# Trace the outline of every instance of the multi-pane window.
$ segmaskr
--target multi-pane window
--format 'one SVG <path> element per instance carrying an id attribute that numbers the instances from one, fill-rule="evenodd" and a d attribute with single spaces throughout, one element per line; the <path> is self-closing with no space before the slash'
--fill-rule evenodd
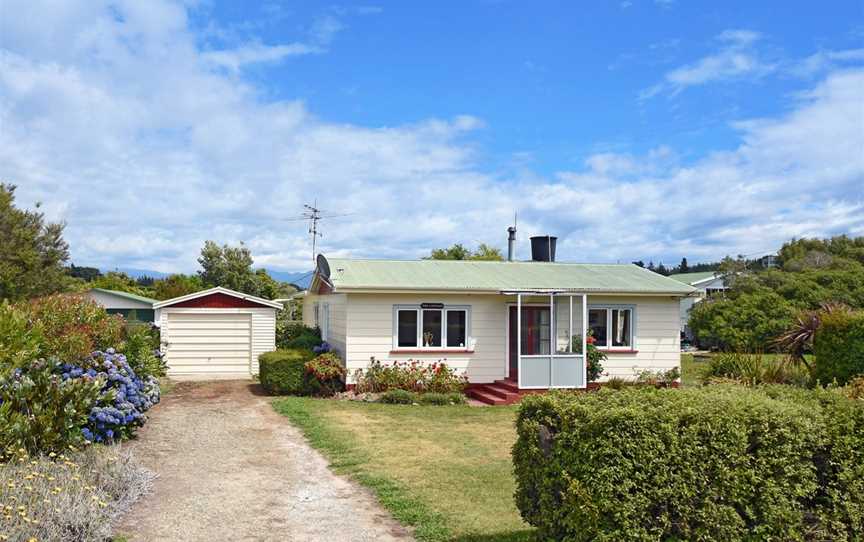
<path id="1" fill-rule="evenodd" d="M 445 306 L 439 304 L 429 308 L 421 306 L 408 306 L 402 305 L 394 307 L 394 347 L 399 348 L 464 348 L 468 347 L 470 308 L 462 306 Z"/>
<path id="2" fill-rule="evenodd" d="M 589 309 L 589 315 L 588 326 L 596 340 L 595 345 L 601 348 L 633 348 L 633 325 L 634 309 L 630 307 L 625 308 L 613 307 L 594 307 Z"/>

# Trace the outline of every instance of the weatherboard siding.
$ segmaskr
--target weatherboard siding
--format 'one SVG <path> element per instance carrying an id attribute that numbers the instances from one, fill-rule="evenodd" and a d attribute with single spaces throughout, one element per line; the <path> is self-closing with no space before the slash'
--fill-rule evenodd
<path id="1" fill-rule="evenodd" d="M 679 311 L 679 299 L 667 297 L 643 297 L 589 296 L 589 306 L 596 304 L 623 304 L 636 306 L 635 353 L 609 353 L 608 358 L 603 364 L 605 374 L 601 382 L 614 377 L 629 379 L 635 378 L 635 369 L 667 370 L 680 366 Z"/>
<path id="2" fill-rule="evenodd" d="M 505 324 L 506 306 L 504 297 L 495 295 L 427 295 L 405 294 L 348 294 L 347 314 L 348 324 L 346 355 L 346 366 L 350 375 L 355 370 L 367 367 L 371 357 L 389 362 L 413 359 L 429 363 L 440 360 L 466 374 L 471 382 L 489 382 L 506 377 L 506 337 Z M 476 342 L 474 353 L 407 353 L 391 354 L 393 347 L 393 305 L 419 304 L 424 302 L 441 303 L 448 305 L 467 305 L 471 306 L 470 335 Z"/>
<path id="3" fill-rule="evenodd" d="M 321 305 L 325 304 L 329 305 L 329 335 L 327 341 L 338 355 L 344 359 L 346 352 L 346 340 L 348 325 L 347 302 L 347 294 L 318 295 L 308 294 L 304 297 L 303 306 L 303 324 L 309 327 L 315 327 L 314 312 L 314 303 Z"/>
<path id="4" fill-rule="evenodd" d="M 486 383 L 508 377 L 508 355 L 507 306 L 516 302 L 515 296 L 479 294 L 384 294 L 350 293 L 331 295 L 309 295 L 304 304 L 304 323 L 314 325 L 314 303 L 330 303 L 331 344 L 345 361 L 351 384 L 353 371 L 367 367 L 372 357 L 385 362 L 419 360 L 429 363 L 440 360 L 465 373 L 471 383 Z M 636 307 L 635 352 L 609 352 L 601 382 L 614 377 L 635 379 L 635 369 L 667 370 L 680 365 L 678 297 L 624 296 L 589 296 L 587 305 L 628 305 Z M 471 306 L 470 335 L 476 342 L 472 353 L 449 352 L 431 353 L 393 352 L 393 305 L 417 305 L 424 302 Z M 573 298 L 573 330 L 578 333 L 582 324 L 581 293 Z M 561 322 L 569 321 L 569 303 L 564 301 L 557 305 L 557 316 Z M 523 303 L 548 306 L 549 296 L 523 297 Z"/>
<path id="5" fill-rule="evenodd" d="M 275 308 L 229 308 L 223 309 L 201 308 L 180 308 L 166 307 L 157 310 L 157 317 L 160 327 L 163 350 L 167 352 L 168 376 L 196 376 L 194 375 L 245 377 L 258 373 L 258 357 L 262 354 L 275 349 Z M 236 330 L 225 333 L 219 317 L 227 315 L 246 316 L 248 338 L 242 352 L 225 353 L 225 363 L 208 362 L 208 357 L 217 358 L 224 357 L 219 352 L 221 343 L 234 342 L 227 337 Z M 181 367 L 172 367 L 171 350 L 172 338 L 182 330 L 186 350 L 196 349 L 188 343 L 197 344 L 201 352 L 199 363 L 188 361 L 196 356 L 187 356 Z M 172 320 L 171 315 L 192 315 L 213 316 L 194 320 Z M 242 368 L 234 358 L 242 359 Z M 191 332 L 192 328 L 196 330 L 193 337 Z"/>

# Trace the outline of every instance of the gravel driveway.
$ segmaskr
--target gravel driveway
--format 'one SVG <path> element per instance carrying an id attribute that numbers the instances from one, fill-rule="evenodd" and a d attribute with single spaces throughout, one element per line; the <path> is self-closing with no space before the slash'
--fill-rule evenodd
<path id="1" fill-rule="evenodd" d="M 152 493 L 137 503 L 114 529 L 134 541 L 251 540 L 310 541 L 380 541 L 413 540 L 410 533 L 389 516 L 367 490 L 330 472 L 325 459 L 305 442 L 299 431 L 273 410 L 269 397 L 263 396 L 259 386 L 249 381 L 182 382 L 150 412 L 151 419 L 140 432 L 140 438 L 129 445 L 142 462 L 158 474 Z"/>

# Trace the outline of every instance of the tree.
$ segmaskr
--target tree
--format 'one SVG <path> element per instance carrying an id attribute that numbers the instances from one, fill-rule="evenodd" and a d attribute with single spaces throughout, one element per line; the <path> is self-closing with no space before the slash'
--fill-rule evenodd
<path id="1" fill-rule="evenodd" d="M 68 269 L 68 274 L 72 277 L 81 279 L 87 282 L 89 282 L 102 275 L 99 269 L 94 267 L 89 267 L 77 266 L 71 263 Z"/>
<path id="2" fill-rule="evenodd" d="M 638 261 L 634 261 L 631 263 L 641 268 L 645 268 L 645 264 L 644 261 L 640 260 L 636 260 Z"/>
<path id="3" fill-rule="evenodd" d="M 438 249 L 433 249 L 429 257 L 424 259 L 443 260 L 472 260 L 495 261 L 503 261 L 504 259 L 500 249 L 481 243 L 475 251 L 472 251 L 461 244 L 457 243 L 448 248 Z"/>
<path id="4" fill-rule="evenodd" d="M 686 257 L 683 257 L 680 264 L 679 265 L 677 271 L 679 273 L 685 273 L 689 272 L 689 268 L 688 264 L 687 259 Z"/>
<path id="5" fill-rule="evenodd" d="M 655 271 L 657 273 L 663 275 L 667 275 L 669 274 L 669 270 L 664 266 L 662 262 L 660 262 L 657 267 Z"/>
<path id="6" fill-rule="evenodd" d="M 125 292 L 146 297 L 152 294 L 149 290 L 140 286 L 137 281 L 125 273 L 117 271 L 112 271 L 100 276 L 89 283 L 87 286 L 91 288 L 98 288 Z"/>
<path id="7" fill-rule="evenodd" d="M 70 284 L 70 277 L 66 274 L 65 263 L 69 258 L 68 245 L 62 237 L 64 225 L 59 223 L 46 223 L 42 212 L 17 209 L 14 205 L 14 196 L 15 186 L 0 183 L 0 299 L 9 299 L 13 300 L 44 295 L 61 291 Z"/>
<path id="8" fill-rule="evenodd" d="M 221 247 L 214 242 L 207 240 L 202 250 L 198 261 L 202 268 L 198 275 L 202 282 L 207 287 L 220 286 L 253 295 L 258 295 L 258 286 L 252 266 L 253 262 L 250 250 L 242 242 L 238 247 L 233 247 L 226 244 Z"/>
<path id="9" fill-rule="evenodd" d="M 159 300 L 170 299 L 197 292 L 205 289 L 204 285 L 199 277 L 194 275 L 173 274 L 169 276 L 155 281 L 153 287 L 153 297 Z"/>
<path id="10" fill-rule="evenodd" d="M 253 261 L 250 250 L 241 242 L 239 246 L 233 247 L 226 244 L 221 247 L 212 241 L 206 241 L 198 260 L 202 268 L 197 275 L 205 287 L 220 286 L 252 295 L 272 299 L 288 294 L 294 291 L 291 287 L 273 279 L 264 269 L 253 271 L 252 267 Z"/>

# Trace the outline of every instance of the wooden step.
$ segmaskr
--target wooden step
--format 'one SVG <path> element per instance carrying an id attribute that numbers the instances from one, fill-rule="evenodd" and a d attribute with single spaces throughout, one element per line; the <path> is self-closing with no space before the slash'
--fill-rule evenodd
<path id="1" fill-rule="evenodd" d="M 503 399 L 509 403 L 517 402 L 520 398 L 520 394 L 509 389 L 495 384 L 486 384 L 481 386 L 481 390 L 485 393 L 497 396 Z"/>

